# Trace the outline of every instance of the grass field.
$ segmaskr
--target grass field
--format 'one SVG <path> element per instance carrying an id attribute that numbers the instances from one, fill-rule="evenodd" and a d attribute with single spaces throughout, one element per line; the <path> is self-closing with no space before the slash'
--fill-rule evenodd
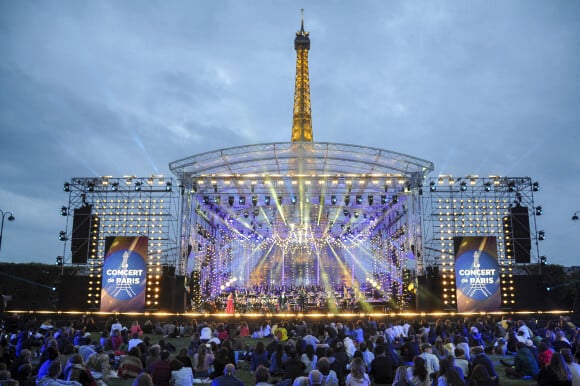
<path id="1" fill-rule="evenodd" d="M 499 362 L 500 357 L 496 356 L 492 356 L 500 379 L 499 385 L 504 386 L 529 385 L 535 384 L 534 382 L 517 379 L 511 379 L 506 377 L 501 364 Z M 236 372 L 236 376 L 242 380 L 245 385 L 254 385 L 255 383 L 253 376 L 248 370 L 241 368 Z M 189 338 L 165 338 L 165 341 L 170 343 L 176 347 L 177 351 L 182 348 L 189 346 Z M 132 379 L 128 379 L 112 378 L 108 383 L 109 386 L 131 386 L 132 382 Z M 162 338 L 160 335 L 150 335 L 151 342 L 155 344 Z M 257 340 L 248 339 L 247 344 L 251 347 L 255 346 Z"/>

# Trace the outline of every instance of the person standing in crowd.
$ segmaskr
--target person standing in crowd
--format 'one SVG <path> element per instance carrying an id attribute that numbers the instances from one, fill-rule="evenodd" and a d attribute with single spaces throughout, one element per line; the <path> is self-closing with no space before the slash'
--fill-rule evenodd
<path id="1" fill-rule="evenodd" d="M 234 364 L 228 363 L 224 369 L 223 374 L 213 379 L 211 386 L 244 386 L 244 383 L 240 379 L 235 376 L 236 369 Z"/>
<path id="2" fill-rule="evenodd" d="M 134 334 L 138 334 L 138 337 L 140 337 L 143 335 L 143 331 L 138 321 L 136 320 L 135 319 L 132 323 L 132 325 L 129 331 L 132 337 Z"/>

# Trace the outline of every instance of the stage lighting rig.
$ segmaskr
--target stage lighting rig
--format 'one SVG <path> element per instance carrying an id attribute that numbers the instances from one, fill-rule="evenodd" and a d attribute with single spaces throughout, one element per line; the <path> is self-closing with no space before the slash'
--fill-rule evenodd
<path id="1" fill-rule="evenodd" d="M 67 216 L 68 214 L 68 208 L 66 206 L 62 206 L 60 212 L 61 216 Z"/>
<path id="2" fill-rule="evenodd" d="M 535 208 L 535 212 L 536 216 L 539 216 L 543 214 L 543 210 L 542 206 L 538 206 Z"/>
<path id="3" fill-rule="evenodd" d="M 572 216 L 571 220 L 572 219 L 574 221 L 578 221 L 579 219 L 579 217 L 580 211 L 576 211 Z"/>
<path id="4" fill-rule="evenodd" d="M 545 240 L 545 232 L 544 230 L 540 230 L 538 233 L 538 240 L 542 241 Z"/>
<path id="5" fill-rule="evenodd" d="M 70 184 L 69 182 L 65 182 L 63 185 L 63 191 L 66 192 L 70 192 Z"/>
<path id="6" fill-rule="evenodd" d="M 532 191 L 534 192 L 538 192 L 540 189 L 539 182 L 536 181 L 532 183 Z"/>
<path id="7" fill-rule="evenodd" d="M 64 231 L 60 231 L 58 237 L 60 241 L 66 241 L 67 239 L 66 232 Z"/>

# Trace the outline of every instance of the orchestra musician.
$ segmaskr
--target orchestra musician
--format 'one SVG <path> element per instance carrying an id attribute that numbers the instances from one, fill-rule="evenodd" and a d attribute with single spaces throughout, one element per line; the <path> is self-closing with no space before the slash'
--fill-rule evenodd
<path id="1" fill-rule="evenodd" d="M 288 299 L 286 296 L 284 291 L 282 291 L 282 292 L 278 298 L 278 309 L 279 311 L 284 310 L 286 310 L 288 301 Z"/>

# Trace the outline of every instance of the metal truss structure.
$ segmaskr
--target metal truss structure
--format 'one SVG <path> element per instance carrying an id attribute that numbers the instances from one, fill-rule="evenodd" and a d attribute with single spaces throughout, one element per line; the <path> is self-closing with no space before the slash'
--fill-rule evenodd
<path id="1" fill-rule="evenodd" d="M 425 175 L 434 169 L 432 163 L 402 154 L 374 148 L 330 143 L 295 142 L 264 144 L 223 149 L 172 162 L 170 168 L 180 180 L 183 191 L 182 252 L 180 271 L 201 271 L 201 281 L 206 295 L 215 295 L 226 287 L 248 287 L 258 285 L 277 285 L 281 286 L 318 285 L 330 288 L 340 283 L 351 286 L 363 286 L 369 282 L 390 295 L 399 296 L 402 292 L 402 270 L 413 263 L 413 251 L 421 247 L 420 201 L 418 197 Z"/>
<path id="2" fill-rule="evenodd" d="M 502 306 L 513 306 L 514 290 L 513 272 L 517 259 L 539 262 L 538 240 L 544 236 L 536 230 L 536 216 L 542 214 L 542 207 L 534 205 L 534 192 L 539 191 L 539 184 L 528 177 L 506 177 L 492 176 L 485 178 L 470 176 L 455 178 L 450 175 L 442 175 L 435 178 L 429 178 L 423 188 L 424 193 L 422 197 L 424 247 L 422 256 L 418 258 L 417 273 L 422 276 L 426 270 L 436 268 L 442 277 L 445 302 L 449 307 L 455 306 L 454 297 L 455 286 L 454 279 L 454 237 L 477 236 L 493 236 L 497 238 L 498 252 L 498 261 L 501 270 Z"/>
<path id="3" fill-rule="evenodd" d="M 104 258 L 107 238 L 118 236 L 144 236 L 148 238 L 148 270 L 147 309 L 155 308 L 158 296 L 160 278 L 164 266 L 176 267 L 179 259 L 179 219 L 181 199 L 178 183 L 174 179 L 156 175 L 147 177 L 126 176 L 122 178 L 104 177 L 73 178 L 64 184 L 64 191 L 69 193 L 68 207 L 63 207 L 62 214 L 67 216 L 67 230 L 62 232 L 60 237 L 64 242 L 64 263 L 73 264 L 76 256 L 80 261 L 77 265 L 88 270 L 89 278 L 89 307 L 98 308 L 101 285 L 101 269 Z M 89 227 L 88 236 L 88 248 L 79 251 L 75 241 L 82 227 Z M 81 235 L 81 240 L 87 236 Z"/>

